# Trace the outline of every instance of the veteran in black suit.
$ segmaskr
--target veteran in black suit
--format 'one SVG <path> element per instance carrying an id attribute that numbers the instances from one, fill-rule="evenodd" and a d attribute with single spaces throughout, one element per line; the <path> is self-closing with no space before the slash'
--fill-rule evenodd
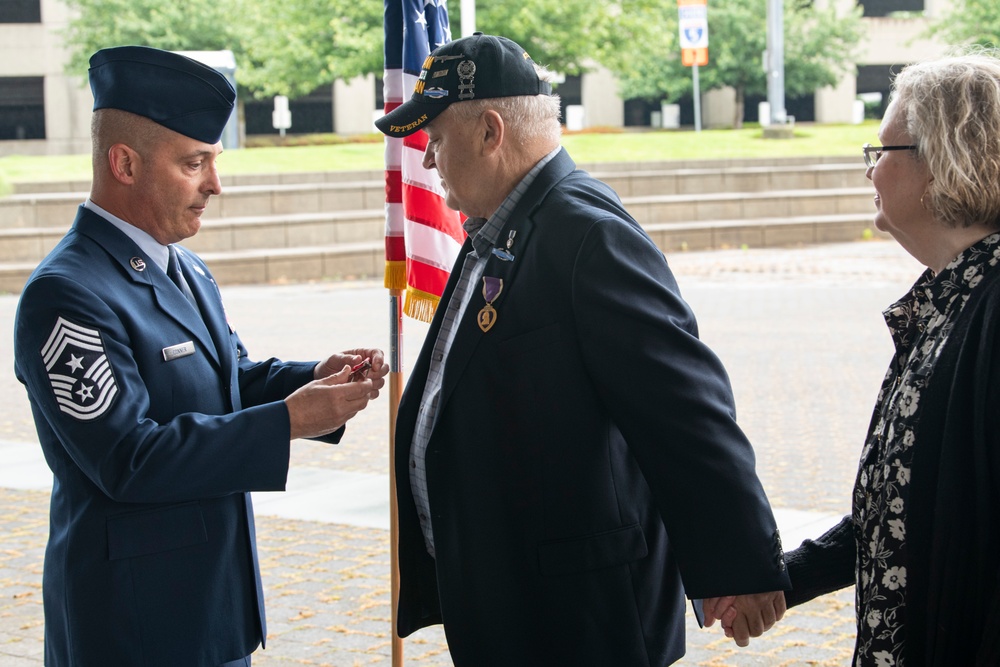
<path id="1" fill-rule="evenodd" d="M 453 659 L 458 666 L 664 666 L 683 656 L 685 599 L 715 598 L 741 591 L 773 604 L 757 619 L 762 630 L 784 613 L 781 590 L 788 587 L 776 522 L 755 472 L 754 450 L 736 423 L 731 387 L 721 361 L 698 338 L 695 318 L 682 298 L 664 257 L 607 186 L 578 169 L 560 144 L 559 105 L 544 72 L 517 44 L 503 38 L 479 34 L 443 46 L 430 55 L 411 99 L 376 122 L 380 130 L 395 137 L 426 130 L 425 167 L 436 168 L 447 203 L 466 214 L 468 235 L 405 391 L 398 412 L 395 459 L 399 513 L 399 632 L 403 637 L 429 624 L 443 623 Z"/>
<path id="2" fill-rule="evenodd" d="M 283 490 L 288 472 L 290 439 L 309 436 L 338 443 L 347 421 L 377 395 L 387 369 L 379 350 L 359 348 L 315 362 L 252 361 L 224 312 L 220 292 L 206 264 L 177 243 L 195 234 L 210 197 L 222 191 L 216 166 L 222 130 L 233 109 L 235 91 L 221 74 L 181 55 L 142 47 L 119 47 L 98 51 L 91 60 L 90 79 L 95 99 L 93 123 L 93 189 L 67 235 L 34 271 L 21 296 L 15 323 L 15 371 L 27 389 L 44 457 L 53 472 L 49 535 L 44 564 L 45 663 L 50 667 L 212 667 L 250 664 L 250 655 L 266 638 L 264 599 L 258 567 L 250 491 Z M 374 363 L 369 378 L 350 380 L 350 366 L 367 357 Z"/>

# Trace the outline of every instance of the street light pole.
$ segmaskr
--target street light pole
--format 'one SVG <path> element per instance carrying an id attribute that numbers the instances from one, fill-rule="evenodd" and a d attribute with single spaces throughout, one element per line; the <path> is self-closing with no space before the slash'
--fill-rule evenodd
<path id="1" fill-rule="evenodd" d="M 767 5 L 767 94 L 770 111 L 770 122 L 772 127 L 783 127 L 787 122 L 787 116 L 785 107 L 784 84 L 784 43 L 783 20 L 783 0 L 768 0 Z"/>
<path id="2" fill-rule="evenodd" d="M 476 9 L 475 0 L 461 0 L 460 4 L 461 12 L 461 37 L 467 37 L 472 35 L 476 30 Z"/>

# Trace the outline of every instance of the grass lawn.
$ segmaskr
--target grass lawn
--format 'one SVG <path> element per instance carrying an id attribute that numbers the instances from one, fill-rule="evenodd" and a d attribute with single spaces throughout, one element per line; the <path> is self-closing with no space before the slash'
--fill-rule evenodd
<path id="1" fill-rule="evenodd" d="M 761 128 L 754 126 L 738 130 L 718 130 L 596 131 L 568 134 L 563 138 L 563 144 L 578 163 L 659 161 L 670 160 L 805 156 L 853 156 L 862 168 L 861 145 L 867 142 L 877 143 L 878 121 L 867 121 L 860 125 L 829 125 L 799 124 L 792 139 L 763 139 Z M 354 142 L 317 145 L 249 148 L 228 151 L 220 157 L 219 167 L 223 174 L 382 169 L 383 165 L 383 144 L 378 136 L 365 136 Z M 90 180 L 90 155 L 54 156 L 13 156 L 0 157 L 0 189 L 4 181 L 13 182 L 56 180 Z"/>

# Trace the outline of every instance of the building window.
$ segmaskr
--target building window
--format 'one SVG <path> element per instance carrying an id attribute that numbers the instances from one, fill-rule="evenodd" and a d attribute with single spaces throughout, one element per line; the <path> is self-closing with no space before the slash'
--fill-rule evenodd
<path id="1" fill-rule="evenodd" d="M 863 6 L 865 17 L 885 17 L 897 12 L 921 12 L 925 10 L 925 0 L 860 0 L 859 4 Z"/>
<path id="2" fill-rule="evenodd" d="M 810 93 L 800 96 L 785 95 L 785 111 L 788 116 L 799 122 L 815 122 L 815 93 Z M 768 101 L 767 95 L 746 95 L 744 102 L 744 122 L 759 122 L 759 103 Z"/>
<path id="3" fill-rule="evenodd" d="M 0 77 L 0 140 L 46 139 L 45 125 L 44 77 Z"/>
<path id="4" fill-rule="evenodd" d="M 882 118 L 888 103 L 893 75 L 905 67 L 905 63 L 889 65 L 859 65 L 856 81 L 856 90 L 858 94 L 869 94 L 878 93 L 882 96 L 878 107 L 871 112 L 878 118 Z"/>
<path id="5" fill-rule="evenodd" d="M 41 13 L 40 0 L 0 0 L 0 23 L 41 23 Z"/>
<path id="6" fill-rule="evenodd" d="M 563 81 L 554 86 L 554 92 L 560 96 L 560 117 L 564 125 L 567 121 L 567 106 L 574 105 L 582 105 L 582 75 L 566 75 Z"/>
<path id="7" fill-rule="evenodd" d="M 333 115 L 332 84 L 324 84 L 308 95 L 289 101 L 289 109 L 292 115 L 292 126 L 287 132 L 296 134 L 329 133 L 333 132 Z M 273 97 L 265 100 L 252 99 L 245 102 L 244 107 L 246 135 L 256 135 L 279 134 L 279 130 L 274 128 L 272 122 L 272 112 L 274 108 Z"/>

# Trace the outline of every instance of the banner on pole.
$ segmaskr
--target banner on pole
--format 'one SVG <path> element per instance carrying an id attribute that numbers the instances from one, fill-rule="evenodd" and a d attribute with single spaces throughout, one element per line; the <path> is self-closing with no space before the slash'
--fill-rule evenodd
<path id="1" fill-rule="evenodd" d="M 425 170 L 421 164 L 428 137 L 422 130 L 404 138 L 385 137 L 386 220 L 385 235 L 385 287 L 405 291 L 404 313 L 416 319 L 428 321 L 432 318 L 448 278 L 451 268 L 465 238 L 460 215 L 445 205 L 439 178 L 435 170 Z M 385 63 L 384 82 L 384 112 L 388 113 L 410 97 L 424 62 L 431 50 L 451 40 L 446 0 L 384 0 Z"/>

